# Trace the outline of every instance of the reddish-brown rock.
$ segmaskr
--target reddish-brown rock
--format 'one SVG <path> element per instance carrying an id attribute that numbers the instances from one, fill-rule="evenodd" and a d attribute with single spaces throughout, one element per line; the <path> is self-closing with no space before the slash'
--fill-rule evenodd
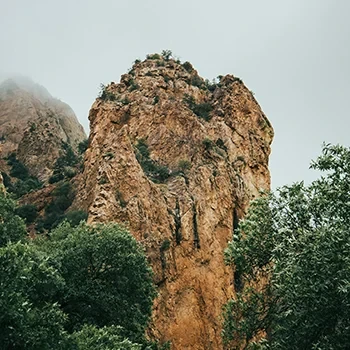
<path id="1" fill-rule="evenodd" d="M 91 130 L 80 187 L 74 205 L 89 211 L 89 223 L 113 221 L 122 222 L 129 227 L 133 235 L 144 245 L 154 272 L 159 294 L 154 304 L 153 318 L 149 330 L 149 336 L 162 341 L 170 340 L 174 350 L 195 349 L 221 349 L 221 307 L 234 292 L 232 271 L 223 263 L 223 252 L 238 220 L 246 211 L 250 199 L 258 195 L 260 189 L 268 189 L 270 185 L 268 165 L 273 129 L 252 94 L 239 79 L 229 75 L 222 78 L 218 85 L 207 88 L 197 72 L 187 65 L 187 70 L 173 60 L 156 60 L 149 59 L 135 65 L 129 74 L 123 75 L 119 84 L 110 84 L 103 95 L 94 102 L 89 115 Z M 141 158 L 137 146 L 142 138 L 148 146 L 151 160 L 168 168 L 171 175 L 162 183 L 155 183 L 150 175 L 146 175 L 137 158 Z M 200 114 L 208 108 L 208 104 L 212 107 L 210 122 L 198 117 L 192 110 Z M 189 95 L 195 98 L 190 103 Z M 160 174 L 153 174 L 153 179 Z"/>

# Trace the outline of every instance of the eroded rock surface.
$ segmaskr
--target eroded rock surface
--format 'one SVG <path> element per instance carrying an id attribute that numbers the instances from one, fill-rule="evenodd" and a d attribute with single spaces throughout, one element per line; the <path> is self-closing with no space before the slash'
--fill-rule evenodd
<path id="1" fill-rule="evenodd" d="M 216 85 L 206 84 L 189 64 L 182 65 L 172 60 L 166 60 L 162 58 L 136 63 L 128 74 L 122 76 L 120 84 L 111 83 L 93 105 L 89 115 L 91 130 L 82 178 L 74 206 L 88 210 L 90 223 L 111 221 L 122 222 L 129 227 L 132 233 L 144 246 L 154 271 L 159 293 L 154 305 L 153 319 L 149 331 L 149 336 L 162 341 L 170 340 L 174 350 L 193 349 L 222 349 L 220 316 L 223 305 L 234 292 L 232 271 L 223 264 L 223 252 L 239 220 L 245 213 L 249 202 L 262 189 L 268 189 L 270 185 L 268 165 L 273 129 L 253 96 L 240 79 L 227 75 Z"/>

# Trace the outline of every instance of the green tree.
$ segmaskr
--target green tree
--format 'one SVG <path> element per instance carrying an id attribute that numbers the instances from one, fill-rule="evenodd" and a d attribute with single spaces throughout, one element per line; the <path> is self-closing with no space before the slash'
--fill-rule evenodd
<path id="1" fill-rule="evenodd" d="M 223 337 L 229 348 L 299 349 L 348 349 L 350 342 L 350 190 L 350 149 L 340 146 L 325 145 L 321 155 L 310 167 L 326 173 L 307 187 L 302 182 L 279 189 L 277 195 L 267 195 L 253 202 L 246 218 L 241 224 L 225 254 L 226 263 L 235 266 L 235 279 L 241 287 L 237 292 L 237 298 L 228 302 L 224 309 L 224 324 Z M 266 338 L 258 344 L 252 341 L 262 337 Z"/>
<path id="2" fill-rule="evenodd" d="M 1 192 L 0 197 L 0 234 L 1 239 L 0 258 L 0 349 L 29 350 L 44 349 L 71 350 L 88 349 L 123 349 L 138 350 L 141 346 L 130 341 L 142 344 L 142 349 L 164 349 L 155 344 L 149 344 L 143 336 L 150 316 L 155 290 L 152 280 L 152 274 L 141 247 L 126 229 L 115 224 L 91 226 L 82 223 L 74 229 L 67 221 L 50 234 L 24 243 L 18 241 L 26 235 L 24 221 L 15 214 L 15 203 Z M 68 186 L 63 186 L 56 190 L 58 195 L 68 194 Z M 73 212 L 72 220 L 76 221 L 83 213 Z"/>
<path id="3" fill-rule="evenodd" d="M 123 327 L 125 334 L 122 334 L 133 341 L 142 340 L 150 316 L 155 290 L 152 279 L 152 274 L 141 247 L 126 229 L 116 224 L 89 226 L 83 223 L 73 229 L 68 223 L 64 223 L 53 231 L 48 241 L 44 242 L 42 248 L 47 250 L 50 254 L 54 263 L 58 268 L 65 281 L 65 287 L 61 292 L 58 298 L 63 310 L 69 317 L 68 331 L 77 330 L 85 324 L 95 325 L 99 327 L 117 325 Z"/>
<path id="4" fill-rule="evenodd" d="M 66 349 L 66 333 L 63 326 L 67 318 L 60 309 L 58 304 L 54 302 L 54 297 L 58 290 L 62 290 L 64 282 L 57 270 L 48 264 L 47 258 L 30 244 L 14 243 L 0 249 L 0 333 L 0 349 L 37 350 Z"/>
<path id="5" fill-rule="evenodd" d="M 67 212 L 67 214 L 65 216 L 65 220 L 67 220 L 72 227 L 75 227 L 79 225 L 81 221 L 86 222 L 88 217 L 88 213 L 84 211 L 80 210 L 74 210 Z"/>
<path id="6" fill-rule="evenodd" d="M 0 247 L 5 245 L 9 242 L 16 242 L 22 239 L 26 236 L 26 230 L 25 225 L 23 221 L 19 216 L 15 214 L 16 207 L 16 203 L 7 196 L 2 192 L 0 190 Z"/>
<path id="7" fill-rule="evenodd" d="M 7 158 L 7 164 L 11 166 L 10 173 L 11 177 L 16 177 L 18 180 L 13 184 L 10 177 L 6 173 L 2 172 L 2 175 L 4 180 L 4 184 L 8 192 L 13 193 L 16 198 L 18 198 L 31 191 L 42 187 L 42 183 L 34 176 L 30 176 L 28 168 L 16 158 L 16 154 L 12 152 Z"/>
<path id="8" fill-rule="evenodd" d="M 168 50 L 162 50 L 161 55 L 162 53 L 163 58 L 167 61 L 173 56 L 172 51 L 167 49 Z"/>
<path id="9" fill-rule="evenodd" d="M 86 325 L 79 331 L 74 333 L 71 337 L 72 343 L 76 345 L 76 350 L 97 350 L 95 349 L 104 350 L 141 350 L 142 346 L 138 344 L 135 344 L 124 338 L 120 335 L 122 331 L 120 327 L 114 326 L 99 328 L 95 327 L 97 326 Z"/>
<path id="10" fill-rule="evenodd" d="M 86 151 L 88 147 L 89 141 L 88 139 L 85 139 L 79 143 L 78 146 L 78 150 L 80 154 L 86 153 L 84 152 Z"/>
<path id="11" fill-rule="evenodd" d="M 31 204 L 26 204 L 16 208 L 15 213 L 26 221 L 26 223 L 32 223 L 36 219 L 38 215 L 38 211 L 36 206 Z"/>

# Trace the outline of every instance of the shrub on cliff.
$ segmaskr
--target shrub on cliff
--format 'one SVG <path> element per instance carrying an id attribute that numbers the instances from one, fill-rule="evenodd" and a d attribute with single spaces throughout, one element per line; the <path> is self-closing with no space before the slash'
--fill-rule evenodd
<path id="1" fill-rule="evenodd" d="M 38 215 L 38 211 L 36 206 L 31 204 L 27 204 L 19 207 L 15 209 L 16 214 L 25 220 L 26 223 L 31 223 L 36 219 Z"/>
<path id="2" fill-rule="evenodd" d="M 115 101 L 117 99 L 115 95 L 115 94 L 111 93 L 113 92 L 108 91 L 107 86 L 103 84 L 100 84 L 100 91 L 98 97 L 100 99 L 104 101 Z"/>
<path id="3" fill-rule="evenodd" d="M 255 339 L 264 332 L 267 336 L 261 343 L 259 349 L 347 349 L 350 343 L 350 234 L 350 216 L 349 212 L 350 194 L 350 149 L 344 147 L 324 145 L 322 155 L 310 166 L 326 174 L 308 186 L 299 183 L 279 189 L 278 194 L 265 196 L 252 203 L 247 217 L 241 224 L 226 252 L 226 263 L 235 266 L 235 276 L 242 288 L 237 292 L 237 297 L 225 306 L 223 335 L 226 342 L 233 344 L 239 348 Z"/>
<path id="4" fill-rule="evenodd" d="M 206 102 L 197 104 L 193 96 L 186 94 L 185 95 L 183 101 L 188 107 L 194 113 L 200 118 L 204 119 L 205 121 L 209 121 L 211 118 L 210 113 L 213 109 L 210 103 Z"/>
<path id="5" fill-rule="evenodd" d="M 11 165 L 12 165 L 10 173 L 11 176 L 19 179 L 24 180 L 29 177 L 29 173 L 28 169 L 19 161 L 17 159 L 15 163 L 14 161 Z"/>
<path id="6" fill-rule="evenodd" d="M 30 176 L 28 168 L 21 162 L 17 158 L 15 153 L 11 153 L 7 158 L 7 164 L 11 166 L 10 175 L 18 179 L 16 182 L 12 183 L 11 179 L 6 173 L 2 173 L 4 180 L 4 184 L 8 192 L 13 193 L 15 198 L 18 198 L 31 191 L 32 190 L 37 189 L 42 187 L 42 184 L 36 176 Z"/>
<path id="7" fill-rule="evenodd" d="M 13 193 L 15 198 L 19 198 L 24 195 L 32 191 L 33 190 L 38 189 L 42 187 L 42 183 L 35 177 L 31 176 L 24 180 L 24 181 L 19 179 L 13 184 L 12 184 L 8 187 L 6 187 L 8 191 L 9 192 Z"/>
<path id="8" fill-rule="evenodd" d="M 202 78 L 201 78 L 197 75 L 193 75 L 188 81 L 189 84 L 196 87 L 203 89 L 206 89 L 206 87 L 205 83 Z"/>
<path id="9" fill-rule="evenodd" d="M 87 139 L 86 139 L 82 141 L 78 144 L 78 150 L 80 154 L 84 154 L 88 147 L 89 140 Z"/>
<path id="10" fill-rule="evenodd" d="M 165 181 L 169 178 L 170 174 L 169 169 L 165 166 L 159 164 L 155 161 L 150 158 L 150 152 L 147 144 L 144 139 L 139 139 L 136 145 L 136 157 L 144 172 L 152 181 L 161 183 Z"/>
<path id="11" fill-rule="evenodd" d="M 182 66 L 187 72 L 191 73 L 194 69 L 191 63 L 187 61 L 183 63 Z"/>
<path id="12" fill-rule="evenodd" d="M 161 56 L 160 55 L 156 53 L 157 54 L 149 54 L 145 57 L 148 59 L 153 60 L 157 60 L 161 59 Z"/>

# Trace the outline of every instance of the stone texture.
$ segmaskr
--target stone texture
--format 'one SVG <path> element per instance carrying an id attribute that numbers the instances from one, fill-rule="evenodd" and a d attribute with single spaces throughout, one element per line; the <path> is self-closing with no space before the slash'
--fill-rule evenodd
<path id="1" fill-rule="evenodd" d="M 273 129 L 252 94 L 239 79 L 229 75 L 225 76 L 212 92 L 194 85 L 201 85 L 201 80 L 195 70 L 189 72 L 173 60 L 147 60 L 134 65 L 131 71 L 122 77 L 119 84 L 111 83 L 105 91 L 115 96 L 115 101 L 96 99 L 89 114 L 91 132 L 82 176 L 74 205 L 89 212 L 89 223 L 114 221 L 124 223 L 144 246 L 153 269 L 159 295 L 155 302 L 152 322 L 149 328 L 149 336 L 162 341 L 171 340 L 173 349 L 222 349 L 220 316 L 223 304 L 234 294 L 232 271 L 223 264 L 223 252 L 238 220 L 246 212 L 249 201 L 258 195 L 260 189 L 268 189 L 270 185 L 268 165 Z M 153 160 L 169 168 L 173 175 L 168 178 L 165 183 L 154 183 L 145 174 L 136 157 L 136 145 L 139 139 L 146 140 Z M 193 96 L 197 104 L 206 102 L 213 105 L 209 123 L 195 115 L 184 101 L 185 94 Z M 179 166 L 185 160 L 192 166 L 179 175 Z"/>

